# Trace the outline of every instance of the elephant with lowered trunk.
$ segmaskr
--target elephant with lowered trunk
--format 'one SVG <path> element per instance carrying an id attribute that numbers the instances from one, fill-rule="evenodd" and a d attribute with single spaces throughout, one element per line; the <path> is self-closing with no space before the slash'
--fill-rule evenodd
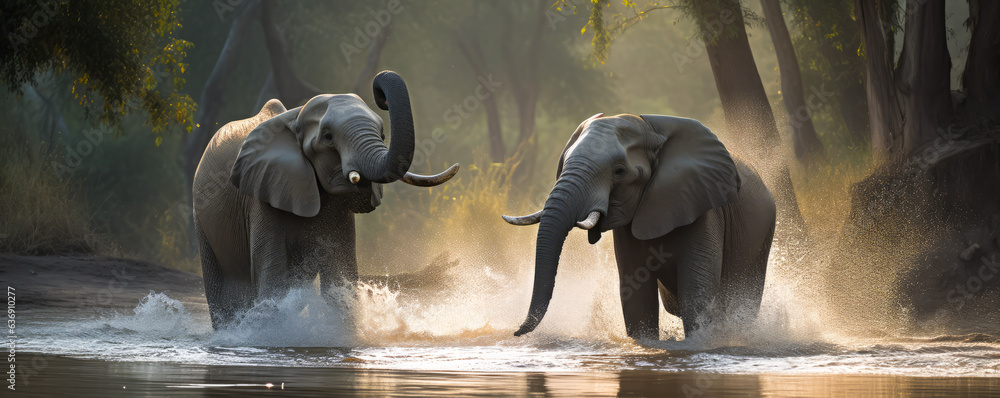
<path id="1" fill-rule="evenodd" d="M 388 111 L 391 123 L 391 146 L 385 145 L 382 120 L 355 94 L 316 96 L 300 107 L 288 110 L 277 100 L 270 100 L 255 117 L 226 124 L 212 138 L 199 164 L 193 183 L 194 219 L 200 248 L 205 289 L 213 327 L 218 328 L 232 321 L 235 315 L 260 299 L 273 298 L 294 286 L 310 283 L 318 273 L 324 294 L 335 283 L 357 280 L 354 213 L 368 213 L 381 203 L 381 185 L 398 180 L 417 186 L 434 186 L 445 182 L 457 173 L 458 164 L 435 176 L 422 176 L 408 172 L 414 151 L 414 128 L 407 89 L 402 79 L 394 72 L 384 71 L 375 77 L 373 87 L 376 105 Z M 307 257 L 323 259 L 321 265 Z"/>
<path id="2" fill-rule="evenodd" d="M 605 118 L 601 113 L 584 121 L 572 135 L 563 152 L 558 165 L 557 180 L 542 210 L 527 216 L 503 218 L 513 225 L 539 224 L 536 247 L 534 285 L 528 316 L 516 335 L 532 332 L 543 318 L 552 295 L 561 249 L 569 231 L 575 226 L 588 230 L 590 243 L 596 243 L 604 232 L 612 229 L 620 282 L 621 302 L 628 336 L 635 338 L 658 339 L 658 291 L 667 311 L 682 318 L 687 337 L 721 314 L 736 312 L 756 316 L 761 300 L 775 221 L 775 205 L 771 194 L 752 167 L 733 157 L 715 135 L 697 120 L 659 115 L 621 115 Z"/>

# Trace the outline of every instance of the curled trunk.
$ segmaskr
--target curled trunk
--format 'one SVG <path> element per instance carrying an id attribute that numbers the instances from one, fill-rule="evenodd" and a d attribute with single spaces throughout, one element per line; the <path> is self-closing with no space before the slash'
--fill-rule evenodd
<path id="1" fill-rule="evenodd" d="M 391 127 L 391 139 L 389 149 L 379 146 L 366 152 L 361 171 L 363 175 L 373 182 L 386 183 L 398 180 L 404 176 L 408 170 L 412 161 L 414 150 L 414 129 L 408 93 L 405 83 L 399 75 L 391 71 L 383 71 L 376 76 L 373 82 L 373 88 L 376 105 L 381 109 L 389 111 Z"/>

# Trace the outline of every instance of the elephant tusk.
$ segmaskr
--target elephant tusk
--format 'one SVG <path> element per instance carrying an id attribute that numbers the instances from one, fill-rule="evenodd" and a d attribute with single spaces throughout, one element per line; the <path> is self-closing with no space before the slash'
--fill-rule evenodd
<path id="1" fill-rule="evenodd" d="M 540 210 L 535 213 L 523 216 L 512 216 L 502 215 L 502 218 L 507 222 L 513 225 L 531 225 L 536 224 L 540 222 L 543 210 Z"/>
<path id="2" fill-rule="evenodd" d="M 601 214 L 597 211 L 592 211 L 585 220 L 576 222 L 576 226 L 585 230 L 589 230 L 593 228 L 598 223 Z"/>
<path id="3" fill-rule="evenodd" d="M 349 174 L 349 179 L 352 185 L 353 184 L 357 184 L 360 180 L 361 179 L 360 174 L 356 171 L 351 171 Z"/>
<path id="4" fill-rule="evenodd" d="M 446 170 L 438 174 L 429 176 L 421 175 L 408 172 L 401 178 L 402 181 L 410 185 L 424 187 L 431 187 L 439 185 L 449 180 L 456 175 L 459 170 L 460 165 L 456 163 Z"/>

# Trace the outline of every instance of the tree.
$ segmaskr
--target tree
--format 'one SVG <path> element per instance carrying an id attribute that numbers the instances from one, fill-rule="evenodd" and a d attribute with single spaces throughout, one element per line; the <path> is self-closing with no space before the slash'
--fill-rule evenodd
<path id="1" fill-rule="evenodd" d="M 539 135 L 536 129 L 536 120 L 542 111 L 555 118 L 581 117 L 580 109 L 595 109 L 595 104 L 612 96 L 599 72 L 587 66 L 574 52 L 580 37 L 566 20 L 581 20 L 586 17 L 568 10 L 554 12 L 546 0 L 531 2 L 496 1 L 462 7 L 451 3 L 439 3 L 442 7 L 436 12 L 452 17 L 442 25 L 458 27 L 448 29 L 446 33 L 479 81 L 495 74 L 502 90 L 481 100 L 486 113 L 487 136 L 491 161 L 497 163 L 509 161 L 517 165 L 513 175 L 514 184 L 519 189 L 526 188 L 536 181 L 536 166 L 539 150 Z M 516 133 L 504 137 L 500 103 L 504 99 L 512 100 L 516 114 Z M 558 99 L 539 108 L 540 99 L 548 93 L 556 94 Z"/>
<path id="2" fill-rule="evenodd" d="M 548 5 L 543 1 L 538 1 L 534 17 L 536 20 L 531 28 L 526 45 L 519 51 L 514 49 L 513 15 L 508 12 L 503 13 L 504 21 L 503 36 L 509 38 L 501 42 L 501 52 L 504 67 L 508 77 L 511 81 L 513 95 L 517 104 L 519 123 L 519 130 L 516 153 L 521 157 L 521 164 L 516 173 L 516 180 L 522 182 L 530 180 L 534 171 L 534 166 L 537 150 L 535 127 L 536 106 L 540 95 L 539 66 L 542 44 L 544 39 L 543 32 L 546 21 L 544 12 Z"/>
<path id="3" fill-rule="evenodd" d="M 853 0 L 785 0 L 794 27 L 799 32 L 794 44 L 804 72 L 803 84 L 833 92 L 840 119 L 834 118 L 835 125 L 842 125 L 845 133 L 841 142 L 848 144 L 868 144 L 871 140 L 868 124 L 868 108 L 865 89 L 865 66 L 862 57 L 858 56 L 861 46 L 861 31 L 853 16 Z"/>
<path id="4" fill-rule="evenodd" d="M 962 286 L 999 252 L 995 234 L 1000 226 L 997 199 L 1000 195 L 1000 154 L 998 150 L 1000 127 L 997 116 L 1000 72 L 1000 28 L 1000 2 L 970 0 L 967 26 L 972 31 L 960 90 L 950 89 L 951 58 L 946 44 L 945 0 L 907 0 L 901 26 L 897 21 L 896 1 L 855 1 L 856 18 L 863 32 L 866 84 L 871 120 L 873 158 L 879 163 L 871 175 L 853 185 L 849 227 L 845 229 L 845 262 L 851 271 L 869 269 L 903 273 L 905 278 L 898 288 L 911 303 L 893 302 L 893 306 L 915 309 L 913 318 L 958 324 L 962 319 L 990 317 L 986 306 L 964 304 L 991 293 L 989 288 L 962 291 L 962 299 L 941 300 L 953 286 Z M 898 258 L 901 252 L 914 260 L 905 267 L 883 265 L 887 258 Z M 891 36 L 902 27 L 902 50 L 896 58 Z"/>
<path id="5" fill-rule="evenodd" d="M 742 8 L 737 0 L 718 0 L 702 1 L 688 0 L 684 9 L 695 21 L 704 42 L 725 114 L 726 123 L 729 129 L 736 133 L 735 139 L 745 148 L 769 149 L 780 142 L 775 121 L 748 42 Z"/>
<path id="6" fill-rule="evenodd" d="M 791 38 L 786 27 L 781 8 L 778 0 L 760 0 L 778 60 L 781 77 L 782 98 L 791 124 L 794 153 L 799 160 L 806 163 L 818 156 L 822 156 L 824 149 L 817 135 L 811 116 L 811 111 L 806 103 L 799 66 Z"/>
<path id="7" fill-rule="evenodd" d="M 774 117 L 760 78 L 747 36 L 744 14 L 756 18 L 741 7 L 738 0 L 684 0 L 673 6 L 661 6 L 654 4 L 640 11 L 633 10 L 634 16 L 627 19 L 618 14 L 619 22 L 609 27 L 603 26 L 602 2 L 595 1 L 589 26 L 594 28 L 594 52 L 599 60 L 608 54 L 612 34 L 621 32 L 646 17 L 651 11 L 672 8 L 682 9 L 695 23 L 707 53 L 725 116 L 726 124 L 732 139 L 753 164 L 765 164 L 773 159 L 781 144 Z M 804 224 L 795 195 L 787 165 L 779 164 L 773 173 L 764 173 L 766 178 L 774 180 L 772 187 L 780 216 L 790 222 L 785 224 L 804 231 Z M 630 8 L 635 8 L 635 3 L 628 3 Z"/>
<path id="8" fill-rule="evenodd" d="M 482 101 L 486 109 L 487 131 L 491 161 L 495 163 L 501 163 L 506 160 L 507 155 L 502 133 L 502 127 L 496 97 L 491 95 Z M 485 76 L 489 74 L 487 62 L 477 35 L 473 33 L 467 35 L 455 32 L 455 41 L 457 46 L 473 71 L 478 76 Z"/>
<path id="9" fill-rule="evenodd" d="M 962 85 L 966 93 L 965 109 L 972 123 L 976 124 L 987 125 L 1000 123 L 1000 90 L 1000 50 L 996 47 L 1000 40 L 1000 3 L 995 1 L 969 0 L 970 16 L 967 25 L 973 32 L 969 47 L 969 53 L 962 80 Z"/>
<path id="10" fill-rule="evenodd" d="M 855 5 L 858 21 L 864 34 L 868 102 L 871 119 L 872 148 L 874 158 L 881 163 L 897 163 L 903 161 L 919 147 L 935 138 L 939 129 L 952 121 L 954 115 L 950 86 L 951 63 L 947 47 L 944 19 L 944 0 L 931 0 L 920 2 L 907 2 L 903 47 L 898 62 L 894 62 L 891 28 L 894 22 L 893 5 L 884 0 L 870 2 L 858 0 Z M 995 50 L 976 47 L 976 57 Z M 977 68 L 976 62 L 966 68 Z M 970 45 L 970 59 L 974 52 Z M 987 59 L 983 66 L 990 66 Z"/>
<path id="11" fill-rule="evenodd" d="M 157 0 L 150 2 L 127 0 L 95 1 L 73 1 L 47 0 L 43 1 L 4 1 L 0 6 L 4 18 L 0 22 L 7 38 L 0 45 L 0 73 L 8 89 L 20 93 L 23 87 L 34 85 L 45 72 L 66 73 L 73 77 L 73 93 L 89 115 L 96 115 L 99 121 L 111 125 L 119 125 L 124 115 L 136 109 L 145 111 L 155 133 L 173 125 L 191 129 L 195 105 L 190 97 L 181 92 L 185 81 L 181 76 L 187 66 L 182 62 L 191 43 L 173 37 L 174 32 L 180 25 L 177 17 L 179 0 Z"/>

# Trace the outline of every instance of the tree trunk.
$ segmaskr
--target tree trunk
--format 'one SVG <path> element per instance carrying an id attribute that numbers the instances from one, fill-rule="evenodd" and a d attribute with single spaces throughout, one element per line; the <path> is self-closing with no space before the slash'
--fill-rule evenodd
<path id="1" fill-rule="evenodd" d="M 514 98 L 517 103 L 519 120 L 519 132 L 515 155 L 519 158 L 519 164 L 514 174 L 515 186 L 522 187 L 527 186 L 534 174 L 537 149 L 535 135 L 535 121 L 536 107 L 540 92 L 540 83 L 538 79 L 538 65 L 540 61 L 541 46 L 544 38 L 543 32 L 547 20 L 545 14 L 548 4 L 544 1 L 539 1 L 536 14 L 537 22 L 528 41 L 528 46 L 524 54 L 515 55 L 511 48 L 511 43 L 514 39 L 512 18 L 508 15 L 504 27 L 504 39 L 501 44 L 501 50 L 507 74 L 510 79 Z"/>
<path id="2" fill-rule="evenodd" d="M 802 162 L 807 164 L 816 157 L 823 155 L 824 149 L 816 133 L 811 117 L 812 110 L 807 107 L 798 63 L 791 39 L 783 18 L 783 14 L 778 0 L 761 0 L 764 14 L 776 53 L 780 70 L 782 96 L 792 129 L 792 136 L 795 155 Z"/>
<path id="3" fill-rule="evenodd" d="M 882 2 L 887 0 L 856 0 L 855 5 L 856 18 L 862 29 L 864 44 L 866 72 L 866 87 L 873 156 L 877 163 L 881 163 L 902 157 L 901 150 L 901 138 L 903 118 L 893 72 L 893 54 L 891 34 L 887 34 L 885 18 L 882 8 Z"/>
<path id="4" fill-rule="evenodd" d="M 858 57 L 857 50 L 861 47 L 862 37 L 860 28 L 854 21 L 851 3 L 843 1 L 829 2 L 829 0 L 807 0 L 790 2 L 789 7 L 797 7 L 795 14 L 799 26 L 816 44 L 827 63 L 830 79 L 826 83 L 835 94 L 838 109 L 848 134 L 847 141 L 853 144 L 868 144 L 871 138 L 868 123 L 868 106 L 866 98 L 863 58 Z M 826 35 L 836 35 L 836 40 L 829 40 Z"/>
<path id="5" fill-rule="evenodd" d="M 486 109 L 487 128 L 491 161 L 495 163 L 502 163 L 506 158 L 506 152 L 502 135 L 502 130 L 499 111 L 495 95 L 490 95 L 485 99 L 481 101 Z M 486 60 L 481 47 L 478 37 L 471 37 L 467 41 L 462 38 L 463 34 L 455 32 L 456 43 L 465 58 L 476 75 L 486 77 L 489 73 L 486 64 Z"/>
<path id="6" fill-rule="evenodd" d="M 692 6 L 709 59 L 719 96 L 721 100 L 728 129 L 740 152 L 750 157 L 751 162 L 760 168 L 781 157 L 775 156 L 781 145 L 772 111 L 761 81 L 749 44 L 740 5 L 738 0 L 716 0 L 712 1 L 690 1 Z M 783 223 L 803 232 L 806 228 L 797 201 L 787 165 L 781 163 L 765 176 L 773 183 L 772 190 Z"/>
<path id="7" fill-rule="evenodd" d="M 256 20 L 260 7 L 260 1 L 255 0 L 249 3 L 245 9 L 234 19 L 225 43 L 217 61 L 205 84 L 198 102 L 199 112 L 195 127 L 186 138 L 184 144 L 184 170 L 186 178 L 185 192 L 190 198 L 195 172 L 202 156 L 207 146 L 217 129 L 218 116 L 225 103 L 222 91 L 226 77 L 232 74 L 236 66 L 237 56 L 249 28 Z M 192 211 L 186 215 L 188 226 L 189 250 L 193 253 L 197 253 L 197 240 L 195 235 Z M 187 205 L 193 204 L 189 199 Z"/>
<path id="8" fill-rule="evenodd" d="M 907 4 L 903 47 L 896 73 L 901 96 L 904 119 L 902 141 L 902 154 L 909 157 L 918 146 L 936 139 L 940 129 L 952 121 L 953 113 L 950 85 L 951 60 L 947 47 L 945 21 L 944 0 L 909 0 Z"/>
<path id="9" fill-rule="evenodd" d="M 218 128 L 217 123 L 218 114 L 225 103 L 222 90 L 226 77 L 232 74 L 236 66 L 237 55 L 249 28 L 255 21 L 260 5 L 260 1 L 252 1 L 233 21 L 226 41 L 220 53 L 218 60 L 206 82 L 198 102 L 199 106 L 199 113 L 196 126 L 186 139 L 184 152 L 185 160 L 185 172 L 187 179 L 186 191 L 190 195 L 194 174 L 201 157 L 207 145 Z"/>
<path id="10" fill-rule="evenodd" d="M 969 0 L 970 13 L 969 24 L 972 32 L 966 66 L 963 74 L 962 83 L 966 96 L 966 109 L 972 122 L 978 124 L 993 125 L 1000 122 L 1000 66 L 1000 2 L 993 0 Z"/>
<path id="11" fill-rule="evenodd" d="M 846 82 L 838 89 L 837 104 L 839 109 L 849 136 L 848 141 L 855 144 L 865 144 L 870 142 L 871 137 L 869 125 L 869 109 L 863 74 L 856 82 Z"/>
<path id="12" fill-rule="evenodd" d="M 691 1 L 699 17 L 698 22 L 724 111 L 727 125 L 733 134 L 733 138 L 746 150 L 759 149 L 769 149 L 780 142 L 775 121 L 750 49 L 740 5 L 737 0 L 717 0 L 713 1 Z"/>
<path id="13" fill-rule="evenodd" d="M 309 99 L 321 93 L 319 89 L 303 81 L 298 77 L 291 64 L 292 54 L 286 41 L 273 22 L 270 13 L 272 4 L 272 0 L 264 0 L 259 18 L 268 50 L 275 85 L 279 94 L 279 100 L 289 109 L 303 104 Z"/>

